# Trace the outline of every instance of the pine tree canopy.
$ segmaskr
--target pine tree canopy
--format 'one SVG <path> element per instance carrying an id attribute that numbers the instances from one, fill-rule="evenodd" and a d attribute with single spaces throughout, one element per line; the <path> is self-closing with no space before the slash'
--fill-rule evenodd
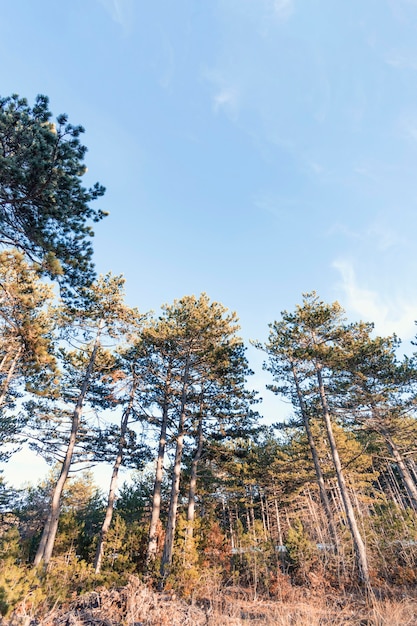
<path id="1" fill-rule="evenodd" d="M 86 151 L 79 138 L 84 129 L 70 124 L 66 115 L 59 115 L 55 123 L 51 122 L 48 97 L 41 95 L 37 96 L 34 106 L 30 107 L 26 99 L 13 96 L 0 99 L 0 244 L 19 248 L 33 261 L 37 262 L 42 272 L 60 281 L 64 293 L 69 293 L 74 287 L 91 283 L 93 277 L 92 246 L 89 238 L 94 234 L 88 221 L 99 222 L 106 213 L 91 208 L 89 203 L 104 194 L 105 189 L 97 182 L 88 190 L 80 182 L 87 169 L 83 162 Z"/>

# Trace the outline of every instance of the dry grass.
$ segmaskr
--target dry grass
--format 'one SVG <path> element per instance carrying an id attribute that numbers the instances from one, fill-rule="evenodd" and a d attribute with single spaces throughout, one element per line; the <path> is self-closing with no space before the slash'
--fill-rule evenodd
<path id="1" fill-rule="evenodd" d="M 189 604 L 166 593 L 158 593 L 149 588 L 133 576 L 128 585 L 120 589 L 100 589 L 81 596 L 68 606 L 53 610 L 42 616 L 30 616 L 22 605 L 8 621 L 1 622 L 2 626 L 193 626 L 245 626 L 249 624 L 272 626 L 415 626 L 417 622 L 417 600 L 411 596 L 394 599 L 375 599 L 370 603 L 352 595 L 340 596 L 318 593 L 307 596 L 305 591 L 296 589 L 284 599 L 271 601 L 249 599 L 240 589 L 217 590 L 212 594 L 207 594 L 204 598 Z"/>

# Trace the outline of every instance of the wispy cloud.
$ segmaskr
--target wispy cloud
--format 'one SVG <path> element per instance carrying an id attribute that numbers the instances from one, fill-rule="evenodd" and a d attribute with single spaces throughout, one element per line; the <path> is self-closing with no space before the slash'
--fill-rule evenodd
<path id="1" fill-rule="evenodd" d="M 253 203 L 255 207 L 272 215 L 281 218 L 286 214 L 290 214 L 299 209 L 299 201 L 297 197 L 285 196 L 265 192 L 261 192 L 253 198 Z"/>
<path id="2" fill-rule="evenodd" d="M 223 110 L 225 110 L 234 117 L 237 115 L 239 98 L 236 88 L 230 87 L 222 87 L 218 92 L 214 94 L 213 99 L 213 107 L 215 112 L 217 113 Z"/>
<path id="3" fill-rule="evenodd" d="M 366 237 L 374 242 L 375 247 L 380 251 L 384 252 L 405 242 L 403 240 L 396 231 L 385 224 L 381 222 L 375 221 L 369 228 L 366 233 Z"/>
<path id="4" fill-rule="evenodd" d="M 365 230 L 355 230 L 344 223 L 338 222 L 333 224 L 327 229 L 326 234 L 328 237 L 341 236 L 350 241 L 360 245 L 365 249 L 375 251 L 384 252 L 397 246 L 406 246 L 407 242 L 399 234 L 392 226 L 386 223 L 381 219 L 372 222 Z"/>
<path id="5" fill-rule="evenodd" d="M 333 267 L 339 272 L 342 280 L 340 286 L 344 296 L 343 303 L 348 310 L 363 319 L 374 323 L 376 332 L 381 335 L 390 335 L 394 332 L 403 339 L 409 339 L 415 335 L 415 320 L 417 316 L 417 301 L 413 302 L 404 298 L 394 297 L 360 286 L 357 279 L 352 262 L 344 260 L 338 260 L 333 263 Z"/>
<path id="6" fill-rule="evenodd" d="M 333 224 L 327 231 L 327 235 L 330 236 L 337 234 L 343 235 L 347 239 L 355 241 L 362 245 L 363 250 L 375 252 L 384 252 L 395 247 L 402 246 L 407 246 L 407 241 L 405 237 L 401 235 L 392 220 L 385 219 L 384 216 L 377 216 L 374 220 L 370 222 L 366 228 L 362 229 L 353 229 L 352 227 L 340 222 Z"/>
<path id="7" fill-rule="evenodd" d="M 408 111 L 407 113 L 403 113 L 398 120 L 398 124 L 399 132 L 401 136 L 413 144 L 417 142 L 417 116 L 416 111 Z"/>
<path id="8" fill-rule="evenodd" d="M 385 60 L 387 64 L 393 67 L 401 69 L 408 69 L 417 70 L 417 54 L 399 50 L 392 50 L 385 56 Z"/>
<path id="9" fill-rule="evenodd" d="M 220 10 L 232 11 L 241 15 L 252 16 L 256 22 L 263 22 L 265 18 L 273 19 L 286 20 L 294 13 L 296 0 L 227 0 L 220 3 Z"/>
<path id="10" fill-rule="evenodd" d="M 288 19 L 292 14 L 294 10 L 295 6 L 295 0 L 272 0 L 272 8 L 276 17 L 280 19 Z"/>
<path id="11" fill-rule="evenodd" d="M 100 3 L 109 14 L 112 20 L 121 26 L 126 34 L 131 30 L 133 14 L 133 0 L 99 0 Z"/>
<path id="12" fill-rule="evenodd" d="M 234 122 L 238 118 L 240 106 L 240 90 L 228 80 L 226 73 L 217 70 L 205 71 L 205 78 L 211 85 L 212 97 L 212 107 L 215 114 L 222 113 L 226 113 Z"/>

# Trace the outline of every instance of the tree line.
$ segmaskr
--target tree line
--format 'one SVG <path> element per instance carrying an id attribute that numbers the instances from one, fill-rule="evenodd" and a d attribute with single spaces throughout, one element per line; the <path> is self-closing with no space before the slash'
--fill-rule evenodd
<path id="1" fill-rule="evenodd" d="M 187 594 L 205 572 L 224 581 L 250 586 L 254 593 L 282 589 L 284 575 L 301 584 L 360 585 L 367 589 L 381 581 L 415 583 L 417 493 L 415 455 L 416 357 L 401 357 L 398 337 L 376 337 L 372 323 L 348 322 L 339 303 L 324 303 L 315 292 L 304 295 L 302 303 L 270 324 L 268 341 L 253 344 L 265 354 L 265 368 L 271 375 L 270 389 L 292 406 L 292 418 L 268 427 L 262 424 L 257 395 L 250 387 L 250 370 L 236 315 L 204 294 L 186 296 L 162 306 L 159 316 L 125 305 L 123 277 L 94 275 L 91 222 L 98 222 L 106 214 L 89 206 L 105 192 L 98 182 L 90 190 L 83 187 L 85 147 L 79 142 L 83 127 L 71 125 L 63 114 L 53 124 L 47 98 L 40 95 L 31 108 L 25 99 L 14 96 L 0 99 L 0 386 L 1 460 L 6 461 L 24 441 L 51 464 L 51 476 L 20 494 L 1 482 L 2 526 L 0 539 L 3 568 L 22 567 L 35 572 L 53 570 L 58 562 L 87 564 L 96 577 L 135 571 L 161 587 L 176 584 Z M 81 480 L 76 472 L 103 462 L 113 467 L 107 496 L 98 492 L 87 473 Z M 136 468 L 134 484 L 118 484 L 121 467 Z"/>

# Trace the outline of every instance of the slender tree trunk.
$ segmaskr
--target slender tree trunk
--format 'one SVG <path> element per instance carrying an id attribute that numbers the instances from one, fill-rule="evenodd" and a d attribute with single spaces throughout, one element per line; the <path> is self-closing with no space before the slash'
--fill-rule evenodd
<path id="1" fill-rule="evenodd" d="M 250 504 L 250 514 L 252 529 L 253 538 L 256 543 L 257 538 L 256 534 L 255 515 L 254 509 L 253 490 L 253 486 L 251 485 L 249 486 L 249 490 L 250 498 L 249 496 Z"/>
<path id="2" fill-rule="evenodd" d="M 275 492 L 274 497 L 275 509 L 277 525 L 278 537 L 279 545 L 282 546 L 283 544 L 282 530 L 281 525 L 279 512 L 278 503 L 278 499 L 276 494 Z"/>
<path id="3" fill-rule="evenodd" d="M 270 507 L 270 501 L 268 500 L 268 496 L 266 491 L 263 491 L 263 500 L 265 508 L 265 514 L 266 532 L 270 540 L 271 536 L 271 528 Z"/>
<path id="4" fill-rule="evenodd" d="M 388 465 L 389 482 L 390 486 L 391 496 L 393 500 L 402 510 L 406 510 L 406 506 L 403 489 L 403 486 L 399 484 L 398 474 L 394 473 L 393 467 L 391 462 L 389 462 Z"/>
<path id="5" fill-rule="evenodd" d="M 266 540 L 267 540 L 268 534 L 265 511 L 264 502 L 261 490 L 259 493 L 260 503 L 262 522 L 264 538 Z"/>
<path id="6" fill-rule="evenodd" d="M 417 511 L 417 488 L 412 476 L 398 448 L 387 430 L 380 427 L 379 430 L 384 438 L 389 451 L 396 464 L 403 483 L 406 489 L 410 503 L 412 508 Z"/>
<path id="7" fill-rule="evenodd" d="M 305 404 L 303 394 L 299 383 L 298 376 L 294 363 L 292 363 L 292 372 L 295 384 L 297 396 L 311 454 L 315 470 L 317 485 L 318 483 L 320 497 L 327 521 L 331 538 L 337 551 L 339 542 L 333 513 L 328 496 L 323 474 L 320 463 L 319 457 L 312 432 L 309 418 L 307 408 Z"/>
<path id="8" fill-rule="evenodd" d="M 3 367 L 4 369 L 5 364 L 7 361 L 9 356 L 9 352 L 7 350 L 3 357 L 0 363 L 0 372 L 3 372 Z"/>
<path id="9" fill-rule="evenodd" d="M 410 471 L 414 481 L 415 482 L 417 481 L 416 464 L 414 460 L 413 459 L 409 459 L 407 463 L 407 467 L 408 467 Z"/>
<path id="10" fill-rule="evenodd" d="M 245 510 L 246 516 L 247 532 L 248 534 L 252 532 L 251 526 L 251 522 L 247 500 L 247 494 L 245 494 Z"/>
<path id="11" fill-rule="evenodd" d="M 49 513 L 40 545 L 36 554 L 33 565 L 37 566 L 42 560 L 47 567 L 51 558 L 58 526 L 61 498 L 63 489 L 68 476 L 76 443 L 82 412 L 83 405 L 91 377 L 98 348 L 100 341 L 100 337 L 104 322 L 100 321 L 93 348 L 74 411 L 72 421 L 71 431 L 64 460 L 61 469 L 60 475 L 53 491 L 51 500 Z"/>
<path id="12" fill-rule="evenodd" d="M 326 539 L 323 535 L 322 530 L 323 526 L 320 519 L 316 509 L 316 504 L 313 499 L 311 493 L 310 489 L 307 487 L 304 492 L 308 507 L 310 516 L 313 522 L 313 526 L 315 527 L 317 535 L 318 540 L 319 543 L 324 544 L 326 543 Z"/>
<path id="13" fill-rule="evenodd" d="M 228 515 L 229 529 L 231 541 L 231 545 L 232 551 L 233 551 L 235 547 L 234 532 L 232 514 L 229 504 L 228 502 L 227 505 L 227 511 Z"/>
<path id="14" fill-rule="evenodd" d="M 48 515 L 44 526 L 40 542 L 34 561 L 34 566 L 37 566 L 41 562 L 49 532 L 52 516 L 52 511 L 50 506 L 49 508 Z"/>
<path id="15" fill-rule="evenodd" d="M 110 483 L 108 498 L 105 516 L 100 532 L 94 563 L 95 573 L 97 574 L 100 572 L 103 558 L 106 539 L 112 520 L 114 509 L 114 505 L 116 497 L 116 492 L 120 467 L 122 463 L 126 442 L 125 436 L 126 434 L 129 420 L 133 407 L 135 393 L 137 385 L 136 381 L 133 381 L 128 405 L 122 416 L 120 428 L 120 435 L 117 455 L 113 467 L 112 475 Z"/>
<path id="16" fill-rule="evenodd" d="M 353 542 L 356 559 L 356 563 L 360 582 L 369 587 L 370 583 L 367 556 L 365 546 L 359 530 L 351 500 L 348 491 L 333 431 L 321 370 L 319 366 L 316 366 L 316 372 L 324 421 L 334 466 L 345 512 Z"/>
<path id="17" fill-rule="evenodd" d="M 151 517 L 148 541 L 146 565 L 148 570 L 150 565 L 155 561 L 158 547 L 157 542 L 157 532 L 161 506 L 161 497 L 163 474 L 163 466 L 167 436 L 168 416 L 170 385 L 170 370 L 169 370 L 164 393 L 164 401 L 162 409 L 161 427 L 156 464 L 155 480 L 153 492 Z"/>
<path id="18" fill-rule="evenodd" d="M 200 407 L 200 413 L 198 426 L 197 445 L 191 466 L 191 473 L 189 491 L 187 514 L 187 523 L 186 540 L 187 544 L 191 543 L 193 536 L 195 513 L 195 501 L 197 481 L 197 474 L 198 464 L 201 458 L 204 443 L 203 430 L 203 420 L 202 407 Z"/>
<path id="19" fill-rule="evenodd" d="M 167 575 L 172 562 L 174 538 L 175 536 L 176 520 L 180 487 L 181 462 L 182 458 L 184 438 L 184 415 L 182 412 L 179 425 L 181 429 L 177 437 L 175 457 L 173 472 L 169 511 L 163 552 L 160 571 L 163 578 Z"/>
<path id="20" fill-rule="evenodd" d="M 180 488 L 181 464 L 184 442 L 184 433 L 186 417 L 186 407 L 188 386 L 189 368 L 189 357 L 187 357 L 184 371 L 179 422 L 174 464 L 172 478 L 170 501 L 163 553 L 161 561 L 160 573 L 164 579 L 168 573 L 172 562 L 178 503 Z"/>

